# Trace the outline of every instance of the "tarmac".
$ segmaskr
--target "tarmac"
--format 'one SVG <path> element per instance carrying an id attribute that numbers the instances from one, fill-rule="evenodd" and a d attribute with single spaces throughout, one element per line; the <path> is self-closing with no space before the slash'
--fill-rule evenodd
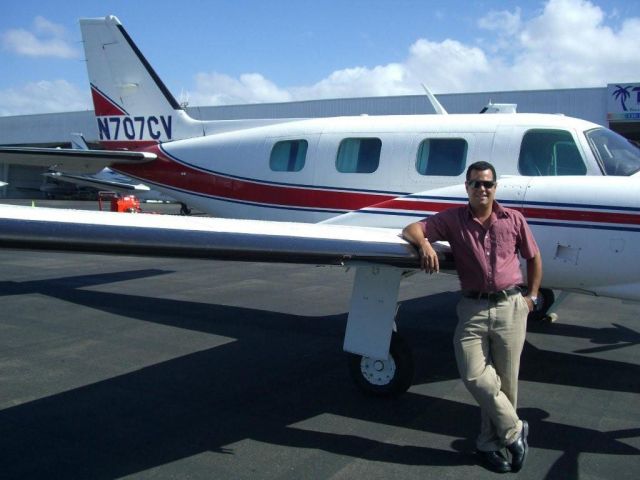
<path id="1" fill-rule="evenodd" d="M 417 368 L 412 388 L 397 399 L 370 398 L 360 393 L 350 380 L 342 344 L 354 271 L 333 267 L 148 258 L 0 249 L 0 479 L 99 479 L 390 479 L 482 479 L 500 477 L 477 464 L 473 451 L 480 418 L 477 406 L 458 378 L 451 341 L 459 295 L 456 276 L 416 274 L 402 282 L 398 329 L 413 349 Z M 530 323 L 522 360 L 518 413 L 530 423 L 529 454 L 522 472 L 501 476 L 528 479 L 635 479 L 640 475 L 640 357 L 639 304 L 573 294 L 559 307 L 557 323 Z M 177 205 L 145 205 L 146 210 L 177 214 Z M 79 206 L 72 202 L 35 202 L 40 206 Z M 96 208 L 95 202 L 82 202 L 81 208 Z"/>

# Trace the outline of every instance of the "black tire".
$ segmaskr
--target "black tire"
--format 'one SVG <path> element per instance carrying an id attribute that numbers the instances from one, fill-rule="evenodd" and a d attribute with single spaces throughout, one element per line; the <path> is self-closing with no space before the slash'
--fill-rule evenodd
<path id="1" fill-rule="evenodd" d="M 412 354 L 408 345 L 397 333 L 393 331 L 390 346 L 390 357 L 387 361 L 374 360 L 368 357 L 353 354 L 349 354 L 349 370 L 352 378 L 358 388 L 364 393 L 368 395 L 381 397 L 396 396 L 406 392 L 412 384 L 414 373 L 414 364 Z"/>
<path id="2" fill-rule="evenodd" d="M 542 321 L 546 319 L 548 311 L 555 300 L 555 295 L 552 289 L 543 288 L 538 291 L 538 296 L 540 303 L 539 309 L 529 313 L 528 321 Z"/>
<path id="3" fill-rule="evenodd" d="M 180 203 L 181 206 L 180 211 L 180 215 L 186 216 L 190 216 L 192 212 L 191 208 L 189 208 L 186 204 L 182 203 Z"/>

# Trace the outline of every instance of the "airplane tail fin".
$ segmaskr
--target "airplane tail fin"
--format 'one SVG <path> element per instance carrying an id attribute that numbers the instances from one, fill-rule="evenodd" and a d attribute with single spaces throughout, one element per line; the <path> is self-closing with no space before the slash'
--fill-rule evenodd
<path id="1" fill-rule="evenodd" d="M 80 23 L 94 107 L 100 139 L 108 148 L 137 148 L 157 143 L 203 135 L 202 122 L 190 118 L 172 95 L 115 16 L 108 16 L 104 18 L 92 19 L 81 19 Z"/>

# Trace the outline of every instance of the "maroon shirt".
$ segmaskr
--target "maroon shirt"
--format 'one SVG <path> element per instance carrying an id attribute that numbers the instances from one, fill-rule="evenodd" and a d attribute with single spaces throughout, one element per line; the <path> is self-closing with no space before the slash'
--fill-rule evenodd
<path id="1" fill-rule="evenodd" d="M 448 241 L 452 249 L 462 289 L 483 292 L 493 292 L 503 290 L 523 283 L 519 264 L 518 253 L 527 260 L 533 258 L 539 250 L 524 216 L 518 211 L 502 207 L 495 201 L 487 229 L 475 218 L 469 205 L 446 210 L 420 221 L 424 235 L 429 242 Z"/>

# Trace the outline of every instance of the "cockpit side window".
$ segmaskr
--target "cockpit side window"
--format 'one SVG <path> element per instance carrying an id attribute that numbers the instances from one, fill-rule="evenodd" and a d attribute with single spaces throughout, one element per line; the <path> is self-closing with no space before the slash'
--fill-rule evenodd
<path id="1" fill-rule="evenodd" d="M 587 138 L 594 154 L 598 160 L 603 170 L 606 175 L 621 176 L 628 176 L 640 171 L 640 148 L 634 145 L 625 138 L 618 134 L 610 130 L 603 128 L 598 128 L 584 132 Z"/>
<path id="2" fill-rule="evenodd" d="M 530 176 L 586 175 L 587 170 L 583 159 L 570 132 L 561 130 L 534 129 L 526 132 L 521 143 L 518 167 L 520 174 Z"/>

